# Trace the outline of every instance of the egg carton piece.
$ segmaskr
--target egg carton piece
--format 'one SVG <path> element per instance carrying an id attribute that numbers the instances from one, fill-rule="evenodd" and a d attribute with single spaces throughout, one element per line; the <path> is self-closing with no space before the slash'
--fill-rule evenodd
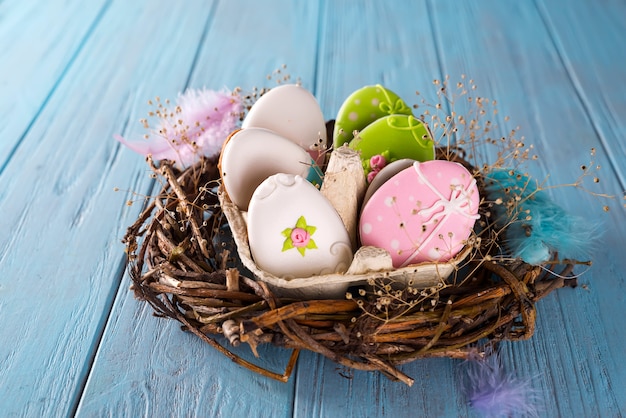
<path id="1" fill-rule="evenodd" d="M 350 286 L 367 285 L 368 281 L 385 278 L 400 285 L 410 285 L 416 288 L 426 288 L 435 286 L 443 282 L 471 252 L 471 248 L 467 247 L 453 259 L 447 262 L 423 263 L 400 268 L 393 268 L 390 254 L 385 250 L 375 247 L 368 246 L 359 248 L 354 255 L 351 265 L 345 273 L 338 273 L 290 279 L 275 276 L 259 268 L 253 260 L 248 242 L 248 238 L 246 218 L 247 212 L 242 211 L 232 202 L 222 186 L 219 187 L 218 196 L 223 212 L 229 222 L 239 257 L 243 265 L 260 280 L 267 284 L 276 296 L 283 298 L 293 298 L 302 300 L 343 299 Z"/>

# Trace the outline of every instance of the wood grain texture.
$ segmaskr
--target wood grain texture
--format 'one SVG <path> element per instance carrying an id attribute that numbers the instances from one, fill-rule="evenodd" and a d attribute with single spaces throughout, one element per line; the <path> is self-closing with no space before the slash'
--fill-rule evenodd
<path id="1" fill-rule="evenodd" d="M 531 380 L 544 417 L 617 417 L 626 415 L 625 333 L 622 322 L 626 309 L 625 211 L 621 194 L 626 187 L 626 50 L 622 45 L 626 32 L 626 3 L 618 1 L 482 0 L 473 2 L 422 0 L 397 3 L 322 0 L 318 2 L 254 1 L 50 1 L 36 5 L 13 0 L 0 3 L 0 212 L 0 282 L 0 416 L 237 416 L 457 417 L 474 416 L 458 385 L 459 362 L 447 359 L 421 360 L 401 368 L 417 380 L 411 388 L 377 374 L 347 371 L 321 356 L 304 352 L 288 384 L 267 380 L 235 365 L 172 321 L 152 317 L 149 306 L 133 299 L 123 268 L 123 248 L 119 241 L 153 186 L 142 158 L 111 140 L 115 132 L 134 139 L 144 133 L 137 120 L 148 112 L 147 100 L 158 95 L 171 98 L 187 87 L 274 86 L 264 77 L 282 65 L 316 95 L 328 120 L 334 117 L 345 96 L 363 85 L 381 83 L 398 93 L 410 104 L 419 103 L 415 89 L 434 101 L 432 80 L 449 75 L 454 82 L 464 73 L 476 81 L 480 94 L 498 100 L 497 133 L 519 124 L 522 133 L 542 156 L 528 171 L 554 185 L 573 181 L 593 146 L 597 149 L 597 163 L 602 166 L 597 190 L 618 196 L 608 203 L 575 189 L 554 189 L 551 195 L 576 214 L 601 220 L 603 230 L 592 268 L 579 279 L 583 287 L 562 290 L 539 302 L 537 332 L 531 341 L 502 344 L 503 367 Z M 264 347 L 258 360 L 243 346 L 235 352 L 273 370 L 282 371 L 291 353 L 274 347 Z M 113 192 L 114 187 L 139 193 Z"/>
<path id="2" fill-rule="evenodd" d="M 0 172 L 2 172 L 12 154 L 19 145 L 71 65 L 98 23 L 107 6 L 106 1 L 95 1 L 87 3 L 80 1 L 57 2 L 51 1 L 42 3 L 36 2 L 0 2 L 0 39 L 6 40 L 0 52 L 0 88 L 3 98 L 0 102 L 0 113 L 3 121 L 0 125 Z"/>
<path id="3" fill-rule="evenodd" d="M 597 119 L 601 114 L 588 113 L 584 97 L 595 97 L 594 89 L 587 89 L 574 81 L 594 68 L 582 64 L 593 60 L 593 50 L 586 49 L 587 58 L 571 68 L 563 64 L 572 60 L 570 54 L 580 54 L 581 49 L 559 48 L 552 40 L 570 33 L 572 27 L 589 26 L 589 22 L 603 22 L 610 11 L 599 8 L 592 10 L 576 9 L 581 3 L 568 5 L 573 8 L 569 20 L 561 20 L 561 25 L 546 25 L 547 20 L 540 9 L 510 2 L 493 3 L 488 7 L 467 4 L 463 7 L 437 2 L 435 23 L 439 27 L 445 27 L 453 20 L 455 28 L 464 32 L 473 31 L 474 37 L 459 37 L 444 31 L 437 31 L 448 51 L 443 56 L 443 68 L 452 75 L 460 70 L 472 74 L 479 86 L 486 87 L 486 95 L 497 99 L 505 109 L 523 129 L 522 133 L 535 144 L 541 159 L 534 172 L 540 179 L 548 175 L 551 184 L 564 184 L 576 179 L 591 147 L 600 150 L 597 163 L 603 166 L 601 191 L 618 195 L 618 202 L 611 202 L 612 212 L 604 215 L 601 201 L 580 191 L 560 189 L 553 192 L 555 200 L 577 203 L 566 207 L 580 216 L 599 217 L 605 225 L 619 225 L 625 217 L 619 199 L 624 186 L 618 180 L 625 169 L 623 157 L 617 165 L 612 160 L 624 153 L 617 138 L 604 138 L 594 126 L 607 124 Z M 594 268 L 580 280 L 589 286 L 590 291 L 561 291 L 539 304 L 539 319 L 536 338 L 528 342 L 506 345 L 507 363 L 521 376 L 533 377 L 538 390 L 542 412 L 546 416 L 617 416 L 623 412 L 626 401 L 621 394 L 610 389 L 623 384 L 622 372 L 613 355 L 624 342 L 624 333 L 611 333 L 612 323 L 624 315 L 624 306 L 615 297 L 621 298 L 624 277 L 607 274 L 609 270 L 624 264 L 623 259 L 599 250 L 594 258 Z M 624 236 L 606 231 L 605 239 L 613 240 L 610 248 L 625 248 Z M 610 43 L 616 41 L 605 35 L 602 40 Z M 621 60 L 606 64 L 615 68 Z M 581 390 L 592 385 L 594 390 Z"/>
<path id="4" fill-rule="evenodd" d="M 139 119 L 131 112 L 135 99 L 143 102 L 160 90 L 172 94 L 182 88 L 184 80 L 172 76 L 169 61 L 192 61 L 194 51 L 179 47 L 189 43 L 198 43 L 207 13 L 199 1 L 196 5 L 197 13 L 190 13 L 190 5 L 166 9 L 149 2 L 142 6 L 111 5 L 71 65 L 57 81 L 58 85 L 17 148 L 2 174 L 2 229 L 9 232 L 0 239 L 0 267 L 2 274 L 2 318 L 13 318 L 3 323 L 0 333 L 3 341 L 13 341 L 0 347 L 0 381 L 4 382 L 0 389 L 0 410 L 8 416 L 62 416 L 71 414 L 76 406 L 121 278 L 120 238 L 140 207 L 127 209 L 123 202 L 133 197 L 113 192 L 114 186 L 139 191 L 147 190 L 148 180 L 142 158 L 121 151 L 111 135 L 124 131 L 129 119 Z M 146 46 L 169 43 L 178 47 L 159 49 Z M 176 29 L 182 24 L 199 29 L 180 32 Z M 170 17 L 170 28 L 163 26 L 166 15 Z M 82 16 L 78 13 L 76 25 L 81 25 Z"/>

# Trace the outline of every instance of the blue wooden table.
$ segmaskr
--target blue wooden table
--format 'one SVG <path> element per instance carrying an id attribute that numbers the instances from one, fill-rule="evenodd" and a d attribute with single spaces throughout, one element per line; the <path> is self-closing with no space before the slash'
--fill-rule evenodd
<path id="1" fill-rule="evenodd" d="M 617 417 L 626 415 L 626 254 L 624 193 L 626 178 L 626 2 L 615 0 L 520 0 L 317 1 L 173 1 L 71 0 L 25 1 L 0 1 L 0 370 L 0 417 L 112 416 L 297 417 L 322 416 L 454 417 L 474 414 L 459 388 L 457 360 L 431 358 L 406 365 L 401 369 L 417 380 L 412 387 L 390 381 L 379 374 L 346 371 L 319 355 L 303 352 L 288 384 L 270 380 L 233 364 L 173 321 L 154 317 L 148 305 L 132 298 L 121 237 L 140 212 L 143 195 L 149 194 L 153 183 L 144 160 L 112 139 L 114 133 L 137 138 L 144 133 L 138 121 L 148 112 L 147 100 L 156 96 L 173 98 L 186 87 L 231 88 L 269 85 L 265 76 L 282 67 L 316 95 L 327 119 L 333 119 L 345 96 L 361 86 L 380 82 L 416 104 L 415 91 L 432 92 L 432 79 L 472 77 L 483 95 L 498 101 L 500 129 L 504 132 L 517 125 L 541 157 L 532 170 L 557 185 L 576 179 L 593 146 L 601 168 L 596 191 L 616 196 L 606 200 L 575 189 L 555 189 L 551 194 L 573 213 L 603 224 L 592 268 L 579 278 L 579 288 L 559 290 L 539 303 L 536 335 L 529 341 L 502 344 L 501 353 L 504 368 L 530 380 L 544 417 Z M 278 371 L 286 365 L 290 351 L 264 346 L 259 363 Z M 248 349 L 240 347 L 238 354 L 253 359 Z"/>

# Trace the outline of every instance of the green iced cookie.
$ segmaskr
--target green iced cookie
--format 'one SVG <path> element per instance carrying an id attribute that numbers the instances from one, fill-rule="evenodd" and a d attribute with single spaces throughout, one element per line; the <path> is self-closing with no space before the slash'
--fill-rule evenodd
<path id="1" fill-rule="evenodd" d="M 350 142 L 349 146 L 360 153 L 366 175 L 371 171 L 375 171 L 378 167 L 371 167 L 371 157 L 378 156 L 384 158 L 383 165 L 397 160 L 406 158 L 423 162 L 435 159 L 434 141 L 427 125 L 412 115 L 390 115 L 377 120 L 367 126 Z M 381 164 L 380 157 L 376 157 L 376 165 Z"/>
<path id="2" fill-rule="evenodd" d="M 333 136 L 333 143 L 335 148 L 337 148 L 353 139 L 353 133 L 355 130 L 360 131 L 374 121 L 384 116 L 395 114 L 411 115 L 412 111 L 400 97 L 395 93 L 380 85 L 364 87 L 352 93 L 343 103 L 338 113 L 336 118 Z"/>

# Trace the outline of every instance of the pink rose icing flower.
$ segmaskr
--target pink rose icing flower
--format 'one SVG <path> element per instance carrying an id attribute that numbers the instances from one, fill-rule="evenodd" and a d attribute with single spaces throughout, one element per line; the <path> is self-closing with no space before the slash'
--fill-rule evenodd
<path id="1" fill-rule="evenodd" d="M 372 171 L 379 171 L 386 166 L 387 161 L 383 155 L 378 154 L 373 156 L 370 159 L 370 167 Z"/>
<path id="2" fill-rule="evenodd" d="M 304 216 L 300 216 L 294 228 L 287 228 L 282 231 L 282 235 L 286 237 L 285 241 L 284 241 L 282 250 L 283 252 L 294 248 L 304 257 L 307 249 L 316 249 L 318 248 L 315 242 L 311 237 L 315 232 L 317 228 L 314 226 L 308 225 Z"/>
<path id="3" fill-rule="evenodd" d="M 310 241 L 310 236 L 309 232 L 304 229 L 300 228 L 294 228 L 290 235 L 292 242 L 295 247 L 305 247 Z"/>
<path id="4" fill-rule="evenodd" d="M 149 154 L 156 160 L 168 159 L 174 161 L 179 168 L 185 168 L 195 163 L 203 156 L 213 156 L 219 153 L 226 138 L 235 129 L 243 108 L 241 97 L 237 94 L 226 90 L 221 91 L 188 89 L 184 94 L 180 94 L 173 108 L 169 109 L 157 99 L 157 109 L 149 114 L 159 118 L 159 125 L 148 134 L 144 136 L 144 140 L 129 141 L 119 135 L 115 135 L 116 139 L 129 148 L 136 152 L 145 156 Z M 145 119 L 141 121 L 147 129 L 149 124 Z"/>
<path id="5" fill-rule="evenodd" d="M 370 183 L 372 182 L 375 177 L 379 172 L 379 170 L 373 170 L 375 171 L 370 171 L 367 175 L 367 182 Z"/>
<path id="6" fill-rule="evenodd" d="M 375 177 L 380 171 L 383 168 L 387 165 L 387 158 L 383 154 L 378 154 L 373 156 L 369 159 L 368 164 L 364 164 L 364 167 L 367 174 L 367 182 L 371 183 Z"/>

